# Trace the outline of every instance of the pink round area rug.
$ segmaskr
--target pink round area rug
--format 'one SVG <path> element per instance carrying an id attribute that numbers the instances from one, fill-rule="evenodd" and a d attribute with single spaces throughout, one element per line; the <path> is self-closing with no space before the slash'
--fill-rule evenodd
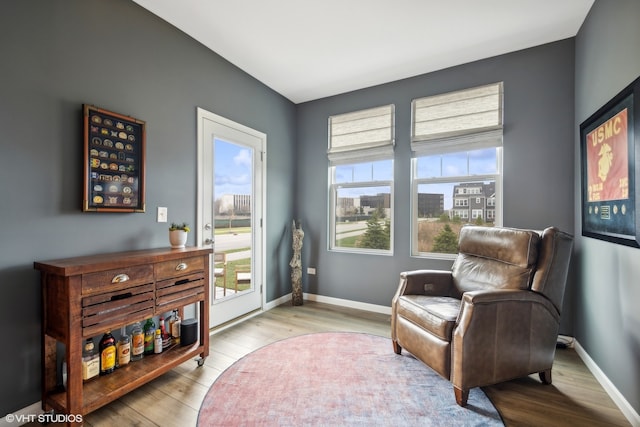
<path id="1" fill-rule="evenodd" d="M 239 360 L 221 374 L 206 395 L 199 412 L 198 426 L 376 426 L 503 426 L 502 418 L 482 390 L 475 388 L 470 391 L 467 408 L 456 405 L 452 385 L 410 354 L 395 355 L 390 339 L 366 334 L 337 332 L 303 335 L 274 343 L 257 350 Z"/>

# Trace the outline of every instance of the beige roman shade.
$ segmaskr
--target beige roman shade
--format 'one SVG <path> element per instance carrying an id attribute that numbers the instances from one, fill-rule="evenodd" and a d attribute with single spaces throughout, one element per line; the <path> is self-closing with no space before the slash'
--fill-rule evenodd
<path id="1" fill-rule="evenodd" d="M 471 147 L 475 149 L 502 146 L 503 110 L 503 82 L 412 100 L 411 146 L 413 151 L 419 153 L 462 151 L 467 150 Z"/>
<path id="2" fill-rule="evenodd" d="M 331 165 L 370 161 L 393 157 L 395 122 L 395 109 L 394 104 L 337 115 L 331 116 L 328 123 L 329 128 L 328 157 Z"/>

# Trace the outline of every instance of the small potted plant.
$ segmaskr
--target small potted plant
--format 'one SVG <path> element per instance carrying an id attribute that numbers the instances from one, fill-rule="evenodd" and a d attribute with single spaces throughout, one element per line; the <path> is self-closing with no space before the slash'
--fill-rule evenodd
<path id="1" fill-rule="evenodd" d="M 172 249 L 173 248 L 184 248 L 187 240 L 187 234 L 190 230 L 190 229 L 187 223 L 178 224 L 176 223 L 171 223 L 169 230 L 169 236 Z"/>

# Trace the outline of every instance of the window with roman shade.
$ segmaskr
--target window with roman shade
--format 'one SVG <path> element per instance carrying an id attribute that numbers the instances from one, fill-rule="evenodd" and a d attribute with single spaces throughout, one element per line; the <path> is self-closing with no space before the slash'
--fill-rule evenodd
<path id="1" fill-rule="evenodd" d="M 452 258 L 457 251 L 457 243 L 460 227 L 470 223 L 487 226 L 502 226 L 502 167 L 503 121 L 503 82 L 481 86 L 412 100 L 411 147 L 413 153 L 411 173 L 412 197 L 412 255 L 447 258 Z"/>
<path id="2" fill-rule="evenodd" d="M 328 121 L 329 192 L 329 250 L 378 254 L 392 254 L 393 242 L 393 161 L 395 109 L 393 104 L 379 107 L 331 116 Z"/>

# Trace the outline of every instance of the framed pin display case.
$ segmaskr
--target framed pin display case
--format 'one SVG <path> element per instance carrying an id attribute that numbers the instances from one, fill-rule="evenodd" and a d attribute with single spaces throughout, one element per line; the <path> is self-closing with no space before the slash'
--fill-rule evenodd
<path id="1" fill-rule="evenodd" d="M 85 104 L 83 108 L 84 170 L 84 182 L 83 211 L 114 212 L 145 212 L 145 147 L 146 139 L 145 122 L 128 116 L 116 113 Z"/>
<path id="2" fill-rule="evenodd" d="M 614 97 L 580 125 L 582 185 L 582 235 L 632 247 L 640 247 L 640 201 L 636 196 L 640 186 L 640 176 L 636 168 L 640 161 L 640 104 L 640 78 L 638 78 Z"/>

